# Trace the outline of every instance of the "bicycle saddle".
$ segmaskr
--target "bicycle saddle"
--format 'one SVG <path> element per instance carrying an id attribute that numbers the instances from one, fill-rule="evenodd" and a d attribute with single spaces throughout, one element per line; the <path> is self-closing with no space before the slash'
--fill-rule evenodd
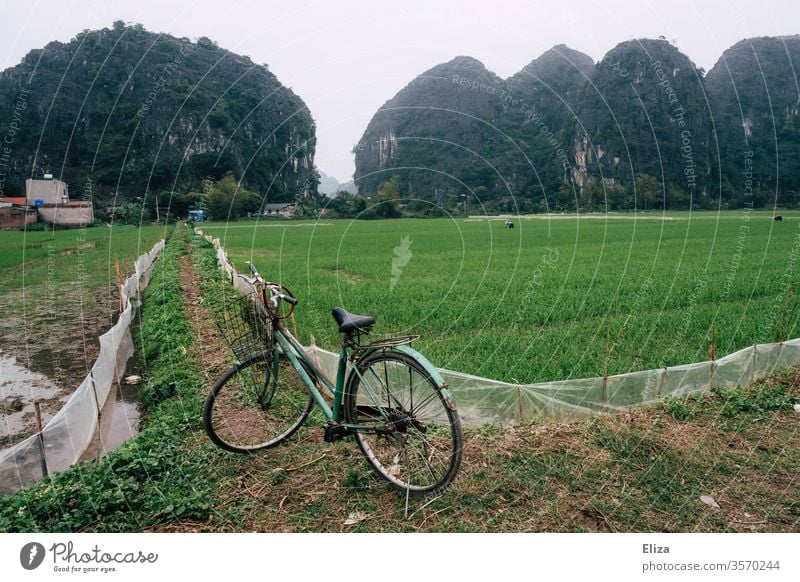
<path id="1" fill-rule="evenodd" d="M 348 333 L 354 331 L 367 331 L 365 330 L 376 322 L 375 317 L 362 315 L 351 314 L 341 307 L 337 307 L 332 310 L 332 315 L 334 319 L 339 326 L 339 333 Z"/>

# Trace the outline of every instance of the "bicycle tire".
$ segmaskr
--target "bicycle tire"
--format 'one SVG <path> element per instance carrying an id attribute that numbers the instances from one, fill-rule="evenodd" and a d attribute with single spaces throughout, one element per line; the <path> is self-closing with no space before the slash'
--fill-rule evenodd
<path id="1" fill-rule="evenodd" d="M 212 442 L 224 450 L 239 453 L 250 453 L 274 447 L 290 438 L 305 422 L 314 406 L 314 401 L 296 370 L 288 359 L 280 353 L 278 357 L 278 381 L 273 383 L 274 353 L 265 351 L 251 355 L 227 371 L 218 381 L 206 399 L 203 417 L 205 430 Z"/>
<path id="2" fill-rule="evenodd" d="M 392 351 L 381 351 L 364 357 L 350 373 L 345 393 L 345 421 L 362 427 L 355 430 L 355 439 L 361 451 L 374 471 L 396 489 L 414 495 L 439 495 L 455 478 L 462 459 L 462 437 L 459 417 L 454 407 L 447 402 L 440 388 L 422 365 L 408 355 Z"/>

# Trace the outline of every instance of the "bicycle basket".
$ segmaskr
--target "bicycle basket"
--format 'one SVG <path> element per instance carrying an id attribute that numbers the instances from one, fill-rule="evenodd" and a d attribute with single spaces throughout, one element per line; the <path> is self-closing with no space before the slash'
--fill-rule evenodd
<path id="1" fill-rule="evenodd" d="M 255 291 L 248 294 L 241 294 L 237 292 L 233 295 L 225 298 L 225 307 L 218 316 L 216 323 L 224 339 L 231 349 L 237 360 L 242 360 L 251 354 L 272 349 L 273 343 L 271 319 L 268 314 L 259 295 Z"/>

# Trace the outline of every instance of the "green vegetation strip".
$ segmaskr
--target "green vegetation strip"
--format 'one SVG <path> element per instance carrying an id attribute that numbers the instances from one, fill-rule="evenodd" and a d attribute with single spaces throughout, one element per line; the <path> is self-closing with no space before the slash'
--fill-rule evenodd
<path id="1" fill-rule="evenodd" d="M 139 531 L 181 520 L 208 519 L 214 500 L 212 494 L 218 475 L 209 459 L 211 445 L 196 444 L 202 431 L 200 413 L 204 387 L 190 350 L 194 339 L 184 311 L 180 278 L 180 256 L 186 253 L 188 230 L 177 228 L 154 267 L 154 275 L 144 296 L 140 324 L 136 334 L 138 351 L 147 377 L 143 395 L 146 410 L 141 433 L 97 462 L 83 463 L 30 486 L 14 496 L 0 498 L 0 531 Z"/>

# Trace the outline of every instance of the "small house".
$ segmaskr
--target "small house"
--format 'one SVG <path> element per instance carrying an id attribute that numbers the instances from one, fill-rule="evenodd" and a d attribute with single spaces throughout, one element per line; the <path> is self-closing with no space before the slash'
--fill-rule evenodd
<path id="1" fill-rule="evenodd" d="M 295 212 L 294 204 L 290 203 L 268 203 L 263 205 L 262 210 L 262 216 L 275 216 L 290 217 L 294 216 L 294 210 Z"/>
<path id="2" fill-rule="evenodd" d="M 68 186 L 65 182 L 53 178 L 52 174 L 45 174 L 43 179 L 26 179 L 26 197 L 27 205 L 35 207 L 38 213 L 38 217 L 41 221 L 61 226 L 85 226 L 92 223 L 94 219 L 92 201 L 70 201 Z"/>
<path id="3" fill-rule="evenodd" d="M 28 206 L 26 198 L 22 197 L 0 197 L 0 229 L 5 230 L 18 230 L 29 224 L 34 223 L 38 221 L 38 215 L 36 209 Z"/>

